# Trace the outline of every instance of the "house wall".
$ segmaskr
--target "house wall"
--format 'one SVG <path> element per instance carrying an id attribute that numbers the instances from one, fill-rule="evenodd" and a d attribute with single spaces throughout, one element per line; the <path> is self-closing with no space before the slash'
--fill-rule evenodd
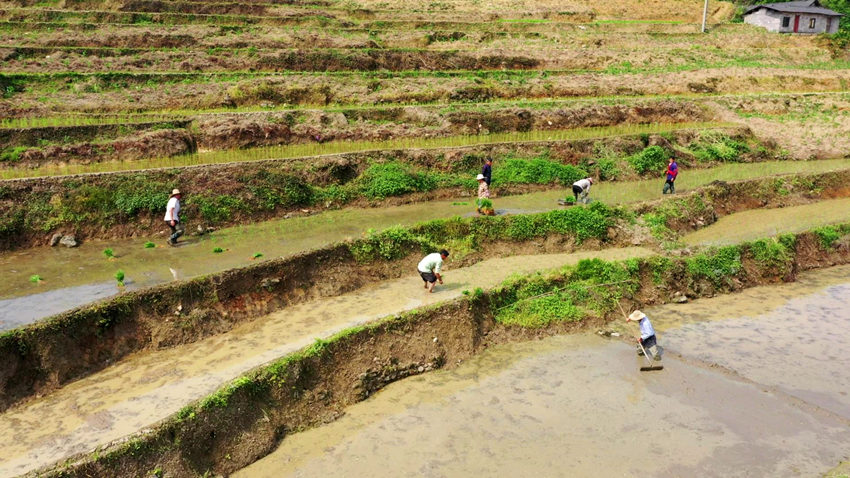
<path id="1" fill-rule="evenodd" d="M 791 13 L 782 13 L 769 10 L 763 8 L 744 16 L 744 22 L 765 28 L 772 32 L 789 33 L 793 33 L 795 14 Z M 798 34 L 807 34 L 834 33 L 838 31 L 839 21 L 841 17 L 833 17 L 828 32 L 826 29 L 829 17 L 825 15 L 809 14 L 800 14 Z M 782 27 L 782 20 L 784 16 L 790 18 L 788 27 Z M 810 20 L 815 18 L 815 28 L 809 28 Z"/>

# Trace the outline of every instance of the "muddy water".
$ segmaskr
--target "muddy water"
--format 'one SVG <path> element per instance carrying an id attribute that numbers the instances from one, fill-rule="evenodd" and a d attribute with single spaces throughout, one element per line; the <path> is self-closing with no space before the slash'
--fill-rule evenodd
<path id="1" fill-rule="evenodd" d="M 717 245 L 738 243 L 784 233 L 796 233 L 833 223 L 850 220 L 850 198 L 821 201 L 814 204 L 774 209 L 761 209 L 742 212 L 720 218 L 716 223 L 687 235 L 683 237 L 683 242 L 690 245 Z M 747 227 L 740 226 L 745 223 Z"/>
<path id="2" fill-rule="evenodd" d="M 538 342 L 511 345 L 487 351 L 454 370 L 435 372 L 393 384 L 364 402 L 349 408 L 339 421 L 286 438 L 277 451 L 234 475 L 239 478 L 337 476 L 763 476 L 817 476 L 846 458 L 850 436 L 845 390 L 850 390 L 850 359 L 840 357 L 847 349 L 850 314 L 840 312 L 850 306 L 850 266 L 803 276 L 800 283 L 752 290 L 730 296 L 683 305 L 649 309 L 667 351 L 664 371 L 640 373 L 632 345 L 591 336 L 556 337 Z M 774 303 L 772 311 L 755 304 Z M 717 362 L 730 370 L 713 367 Z"/>
<path id="3" fill-rule="evenodd" d="M 494 286 L 513 273 L 524 273 L 558 267 L 601 254 L 612 260 L 649 255 L 653 252 L 639 247 L 592 252 L 531 256 L 518 256 L 486 261 L 467 268 L 445 271 L 446 284 L 432 294 L 426 293 L 418 276 L 379 283 L 350 294 L 301 304 L 244 325 L 228 333 L 196 343 L 132 357 L 108 369 L 71 384 L 44 398 L 0 415 L 0 436 L 6 437 L 0 462 L 0 476 L 16 475 L 54 462 L 75 453 L 83 452 L 141 429 L 177 411 L 191 401 L 207 395 L 227 381 L 252 368 L 280 357 L 310 343 L 318 337 L 326 337 L 345 328 L 395 313 L 459 296 L 464 289 Z"/>
<path id="4" fill-rule="evenodd" d="M 24 324 L 117 293 L 118 288 L 108 285 L 119 268 L 126 273 L 128 289 L 146 286 L 250 264 L 252 256 L 258 252 L 269 258 L 289 255 L 351 237 L 357 237 L 370 227 L 379 230 L 396 224 L 407 225 L 426 220 L 467 214 L 473 206 L 469 197 L 395 207 L 331 211 L 307 217 L 272 221 L 241 227 L 224 229 L 204 238 L 190 238 L 184 246 L 174 249 L 164 247 L 164 237 L 89 242 L 76 249 L 42 248 L 0 254 L 0 330 Z M 708 170 L 684 171 L 678 181 L 680 190 L 701 186 L 717 179 L 726 180 L 745 179 L 780 173 L 817 172 L 850 167 L 850 159 L 808 162 L 779 162 L 728 165 Z M 655 198 L 660 192 L 660 181 L 637 181 L 618 183 L 603 183 L 593 188 L 592 197 L 609 203 L 625 203 Z M 556 199 L 566 194 L 559 190 L 495 199 L 498 209 L 514 212 L 544 211 L 555 207 Z M 107 260 L 101 252 L 108 247 L 119 257 L 114 261 Z M 43 282 L 34 285 L 28 279 L 35 274 L 41 275 Z M 156 249 L 144 249 L 143 244 L 149 240 L 159 244 Z M 223 254 L 212 254 L 215 247 L 227 249 Z M 79 286 L 93 286 L 70 289 Z"/>

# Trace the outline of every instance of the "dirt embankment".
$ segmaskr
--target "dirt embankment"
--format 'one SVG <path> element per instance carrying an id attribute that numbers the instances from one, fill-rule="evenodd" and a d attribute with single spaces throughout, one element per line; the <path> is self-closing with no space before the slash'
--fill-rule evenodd
<path id="1" fill-rule="evenodd" d="M 434 369 L 453 366 L 494 344 L 574 331 L 599 326 L 620 316 L 618 311 L 603 317 L 589 317 L 576 324 L 559 324 L 539 329 L 503 326 L 495 321 L 494 304 L 502 304 L 511 291 L 503 289 L 473 298 L 463 298 L 444 305 L 391 318 L 374 325 L 353 329 L 246 376 L 127 442 L 111 446 L 95 455 L 81 456 L 40 476 L 75 477 L 142 476 L 157 468 L 168 476 L 189 477 L 206 473 L 227 475 L 268 454 L 288 435 L 338 418 L 347 406 L 362 400 L 388 383 Z M 665 303 L 678 291 L 694 298 L 729 292 L 764 284 L 794 280 L 799 271 L 850 262 L 850 248 L 826 246 L 814 233 L 796 235 L 791 256 L 781 270 L 757 261 L 750 245 L 739 249 L 742 267 L 723 281 L 715 283 L 692 271 L 685 259 L 673 259 L 662 265 L 651 259 L 639 260 L 640 284 L 635 292 L 625 296 L 626 307 Z"/>
<path id="2" fill-rule="evenodd" d="M 46 393 L 68 382 L 101 369 L 131 353 L 146 349 L 155 349 L 195 341 L 203 337 L 228 330 L 236 323 L 249 320 L 294 303 L 313 298 L 339 295 L 362 286 L 366 276 L 371 281 L 400 277 L 410 272 L 412 256 L 402 253 L 393 261 L 378 260 L 357 261 L 354 250 L 369 239 L 363 239 L 351 244 L 337 244 L 315 251 L 194 279 L 125 294 L 94 305 L 80 308 L 0 336 L 0 410 L 36 395 Z M 850 171 L 809 176 L 812 189 L 785 193 L 775 192 L 776 178 L 742 182 L 730 187 L 720 184 L 707 188 L 701 193 L 711 208 L 711 216 L 701 209 L 698 213 L 711 218 L 730 210 L 735 202 L 757 208 L 759 203 L 748 200 L 755 194 L 764 197 L 782 194 L 786 205 L 820 195 L 828 197 L 846 189 L 830 188 L 829 184 L 844 186 L 850 178 Z M 468 264 L 485 258 L 511 254 L 573 251 L 576 247 L 575 236 L 558 234 L 532 236 L 517 240 L 492 240 L 486 249 L 472 253 L 456 265 Z M 602 241 L 588 240 L 581 244 L 582 249 L 638 244 L 648 236 L 643 228 L 625 222 L 607 230 Z M 468 231 L 456 223 L 439 234 L 444 241 L 466 238 Z M 402 251 L 418 251 L 422 245 L 402 241 L 388 245 Z M 413 235 L 423 235 L 440 226 L 427 225 L 410 229 Z M 493 218 L 476 218 L 461 221 L 468 226 L 476 221 L 484 228 Z M 639 206 L 637 211 L 648 212 L 665 208 L 663 201 L 654 210 Z M 682 229 L 701 226 L 683 222 Z M 751 196 L 739 196 L 738 192 L 750 191 Z M 714 219 L 707 219 L 701 224 L 710 224 Z M 686 209 L 682 214 L 697 214 Z M 73 362 L 66 357 L 78 357 Z"/>
<path id="3" fill-rule="evenodd" d="M 278 113 L 218 114 L 177 121 L 124 126 L 120 125 L 88 126 L 0 130 L 0 148 L 31 147 L 19 155 L 16 161 L 0 163 L 0 167 L 28 168 L 48 165 L 168 157 L 200 150 L 218 150 L 334 141 L 383 140 L 402 138 L 429 138 L 450 136 L 565 129 L 651 123 L 679 123 L 705 120 L 706 113 L 695 103 L 664 100 L 632 104 L 602 105 L 544 109 L 511 108 L 480 112 L 462 111 L 443 114 L 434 108 L 393 108 L 328 112 L 313 110 Z M 285 102 L 285 98 L 261 84 L 250 90 L 234 92 L 234 95 L 258 95 L 273 103 Z"/>
<path id="4" fill-rule="evenodd" d="M 622 156 L 636 153 L 648 144 L 684 145 L 699 138 L 702 133 L 686 130 L 673 133 L 670 140 L 656 135 L 645 137 L 617 137 L 591 140 L 508 143 L 422 150 L 392 150 L 351 153 L 294 160 L 274 160 L 165 169 L 0 181 L 0 249 L 21 248 L 47 244 L 54 233 L 74 233 L 78 239 L 129 237 L 161 228 L 161 210 L 170 190 L 176 186 L 186 193 L 184 216 L 191 222 L 220 226 L 257 222 L 306 208 L 336 208 L 342 205 L 354 206 L 384 205 L 469 195 L 472 190 L 457 187 L 410 194 L 381 201 L 353 198 L 315 202 L 305 196 L 310 187 L 342 186 L 358 179 L 372 162 L 396 161 L 409 164 L 417 169 L 472 177 L 487 154 L 497 158 L 509 155 L 520 157 L 536 157 L 547 153 L 551 160 L 574 165 L 597 154 L 598 147 Z M 268 190 L 284 196 L 293 190 L 304 192 L 280 204 L 267 207 Z M 533 186 L 514 185 L 498 190 L 503 195 L 534 190 Z M 731 129 L 723 131 L 730 136 L 748 138 L 746 131 Z M 220 207 L 221 197 L 243 207 Z M 21 215 L 19 205 L 30 204 L 28 216 Z M 202 210 L 202 199 L 212 202 L 212 209 Z M 92 215 L 99 210 L 109 214 Z M 564 187 L 558 183 L 547 187 Z"/>

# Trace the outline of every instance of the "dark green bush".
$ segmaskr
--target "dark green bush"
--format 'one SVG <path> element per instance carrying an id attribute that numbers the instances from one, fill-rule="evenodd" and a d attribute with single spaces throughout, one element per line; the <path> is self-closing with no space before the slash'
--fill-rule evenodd
<path id="1" fill-rule="evenodd" d="M 433 190 L 436 186 L 436 181 L 432 176 L 414 171 L 410 166 L 397 162 L 388 162 L 386 163 L 373 163 L 362 175 L 359 180 L 364 195 L 372 199 L 381 199 L 413 192 Z"/>
<path id="2" fill-rule="evenodd" d="M 662 147 L 656 145 L 645 148 L 642 152 L 630 156 L 627 160 L 632 166 L 638 174 L 642 174 L 652 171 L 657 171 L 660 175 L 665 169 L 666 163 L 669 156 Z"/>
<path id="3" fill-rule="evenodd" d="M 213 224 L 220 223 L 230 220 L 236 212 L 247 210 L 247 206 L 241 199 L 226 195 L 221 195 L 212 197 L 201 195 L 193 195 L 187 202 L 192 205 L 197 205 L 201 217 L 205 220 Z"/>
<path id="4" fill-rule="evenodd" d="M 514 159 L 506 159 L 500 162 L 499 167 L 493 169 L 493 184 L 545 184 L 558 183 L 567 185 L 587 176 L 587 172 L 572 165 L 565 165 L 558 162 L 540 158 L 530 160 Z"/>

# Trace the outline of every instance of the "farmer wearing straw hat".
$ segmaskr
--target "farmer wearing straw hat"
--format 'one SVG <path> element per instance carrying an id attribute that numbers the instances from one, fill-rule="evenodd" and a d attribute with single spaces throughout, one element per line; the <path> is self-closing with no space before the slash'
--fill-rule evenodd
<path id="1" fill-rule="evenodd" d="M 636 338 L 640 345 L 638 347 L 638 354 L 643 356 L 643 350 L 646 350 L 652 357 L 656 361 L 660 361 L 661 357 L 657 345 L 657 341 L 654 329 L 649 319 L 644 313 L 639 310 L 636 310 L 626 318 L 626 322 L 634 321 L 639 323 L 640 331 L 640 336 Z"/>
<path id="2" fill-rule="evenodd" d="M 476 203 L 478 212 L 481 213 L 481 209 L 483 200 L 490 198 L 490 194 L 489 187 L 483 174 L 478 174 L 476 178 L 478 182 L 478 190 L 477 199 Z"/>
<path id="3" fill-rule="evenodd" d="M 180 204 L 181 192 L 175 188 L 172 193 L 166 207 L 166 213 L 164 219 L 166 223 L 170 228 L 172 233 L 167 242 L 171 246 L 175 246 L 179 237 L 183 235 L 184 229 L 179 220 Z"/>

